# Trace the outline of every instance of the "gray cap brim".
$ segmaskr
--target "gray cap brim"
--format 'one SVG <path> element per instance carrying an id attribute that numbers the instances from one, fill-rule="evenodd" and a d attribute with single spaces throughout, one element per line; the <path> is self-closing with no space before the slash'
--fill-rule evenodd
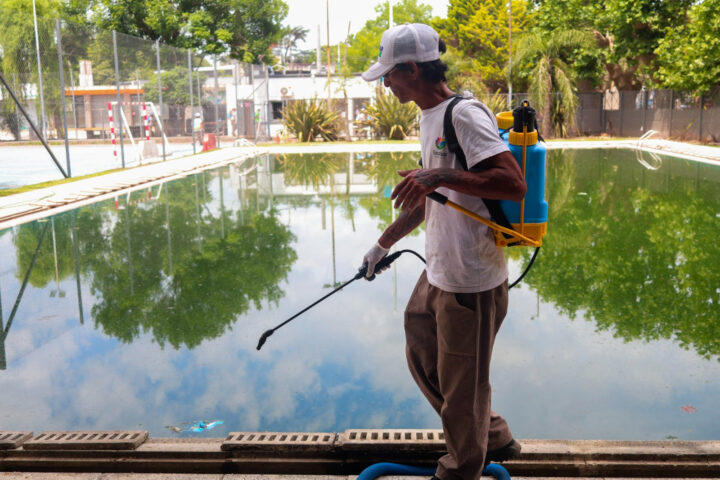
<path id="1" fill-rule="evenodd" d="M 368 70 L 364 72 L 361 76 L 364 80 L 369 82 L 374 81 L 386 75 L 396 64 L 386 64 L 379 62 L 375 62 Z"/>

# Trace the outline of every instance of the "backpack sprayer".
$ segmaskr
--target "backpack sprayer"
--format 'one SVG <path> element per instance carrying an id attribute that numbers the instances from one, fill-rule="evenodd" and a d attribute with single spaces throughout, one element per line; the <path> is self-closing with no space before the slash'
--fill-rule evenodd
<path id="1" fill-rule="evenodd" d="M 500 137 L 505 141 L 520 167 L 527 186 L 526 194 L 520 202 L 483 199 L 491 215 L 489 220 L 449 200 L 445 195 L 435 192 L 428 194 L 428 198 L 454 209 L 484 224 L 493 230 L 496 245 L 505 247 L 519 245 L 540 247 L 547 230 L 548 205 L 545 199 L 545 177 L 546 147 L 538 142 L 538 133 L 536 127 L 536 112 L 525 99 L 522 104 L 511 112 L 501 112 L 497 117 Z M 467 166 L 464 154 L 458 143 L 451 119 L 452 107 L 464 97 L 457 96 L 450 104 L 445 112 L 444 131 L 449 150 L 454 153 L 466 171 Z"/>
<path id="2" fill-rule="evenodd" d="M 536 249 L 526 269 L 509 288 L 521 281 L 533 264 L 547 230 L 547 220 L 548 206 L 544 198 L 546 149 L 544 145 L 538 143 L 538 136 L 535 111 L 525 99 L 522 104 L 511 112 L 503 112 L 497 115 L 499 134 L 508 145 L 510 151 L 518 162 L 527 185 L 526 195 L 520 202 L 484 200 L 491 214 L 491 219 L 487 219 L 451 201 L 444 195 L 434 191 L 426 196 L 431 199 L 456 210 L 484 224 L 493 230 L 495 243 L 500 246 L 534 246 Z M 444 127 L 449 150 L 454 153 L 467 171 L 465 156 L 460 147 L 451 120 L 452 109 L 463 97 L 457 96 L 446 109 Z M 270 336 L 278 329 L 354 281 L 364 277 L 368 271 L 365 263 L 354 277 L 285 321 L 262 334 L 256 347 L 259 351 Z M 411 250 L 402 250 L 382 257 L 374 269 L 378 271 L 390 265 L 403 253 L 410 252 L 425 262 L 422 256 Z M 369 280 L 376 278 L 374 273 Z"/>

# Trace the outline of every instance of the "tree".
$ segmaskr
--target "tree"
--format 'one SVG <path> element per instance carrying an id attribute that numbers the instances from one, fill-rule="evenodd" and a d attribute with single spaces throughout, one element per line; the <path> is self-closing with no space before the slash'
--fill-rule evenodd
<path id="1" fill-rule="evenodd" d="M 28 84 L 34 84 L 39 90 L 40 86 L 39 77 L 32 3 L 24 0 L 0 0 L 0 41 L 2 60 L 0 66 L 8 81 L 17 85 L 16 95 L 22 100 L 27 100 Z M 40 65 L 42 74 L 44 103 L 48 127 L 60 130 L 62 126 L 60 119 L 61 112 L 57 54 L 55 39 L 55 18 L 61 10 L 61 3 L 57 0 L 36 0 L 37 32 L 41 60 Z M 3 107 L 7 125 L 18 139 L 19 127 L 15 106 L 8 102 Z M 38 127 L 42 130 L 41 120 L 41 104 L 39 94 L 34 103 Z"/>
<path id="2" fill-rule="evenodd" d="M 537 0 L 539 7 L 537 18 L 538 31 L 545 35 L 551 35 L 555 32 L 570 29 L 591 29 L 595 38 L 595 45 L 578 50 L 573 59 L 575 72 L 582 77 L 591 78 L 594 82 L 600 80 L 601 72 L 600 68 L 604 69 L 604 84 L 609 87 L 613 82 L 619 90 L 639 88 L 642 83 L 649 83 L 653 80 L 657 65 L 655 51 L 666 32 L 676 29 L 685 23 L 689 7 L 693 4 L 693 0 L 602 0 L 590 2 L 583 0 Z"/>
<path id="3" fill-rule="evenodd" d="M 166 44 L 182 48 L 191 48 L 210 54 L 229 53 L 231 57 L 249 63 L 256 63 L 270 57 L 270 47 L 280 39 L 282 20 L 287 16 L 288 6 L 281 0 L 198 0 L 192 1 L 170 0 L 127 0 L 120 2 L 113 0 L 96 0 L 93 10 L 95 21 L 102 28 L 153 40 L 160 38 Z"/>
<path id="4" fill-rule="evenodd" d="M 188 70 L 186 66 L 177 65 L 173 69 L 161 72 L 163 102 L 169 105 L 172 110 L 169 117 L 174 118 L 184 119 L 185 111 L 185 107 L 190 105 Z M 159 102 L 157 73 L 153 73 L 149 80 L 144 86 L 146 99 L 152 102 Z"/>
<path id="5" fill-rule="evenodd" d="M 547 138 L 554 132 L 557 136 L 564 136 L 567 132 L 564 127 L 573 125 L 577 103 L 577 97 L 573 72 L 562 56 L 573 49 L 591 45 L 592 37 L 587 31 L 575 30 L 556 31 L 552 36 L 546 34 L 530 33 L 523 36 L 517 44 L 513 64 L 529 66 L 529 92 L 533 105 L 540 114 L 542 127 L 542 135 Z"/>
<path id="6" fill-rule="evenodd" d="M 433 25 L 447 45 L 451 58 L 460 62 L 458 74 L 475 76 L 489 89 L 493 91 L 507 86 L 508 40 L 508 0 L 451 0 L 446 19 L 435 19 Z M 512 0 L 512 31 L 514 35 L 527 31 L 532 19 L 531 14 L 532 4 L 527 0 Z"/>
<path id="7" fill-rule="evenodd" d="M 657 75 L 658 81 L 661 86 L 668 88 L 693 92 L 699 94 L 705 94 L 712 88 L 720 84 L 720 18 L 717 13 L 720 8 L 720 0 L 705 0 L 693 6 L 689 13 L 689 19 L 686 24 L 676 29 L 671 29 L 660 42 L 655 52 L 658 56 L 659 69 Z"/>
<path id="8" fill-rule="evenodd" d="M 578 29 L 585 29 L 593 32 L 597 41 L 585 47 L 581 47 L 567 53 L 567 62 L 571 67 L 576 77 L 580 82 L 584 81 L 586 88 L 600 86 L 604 82 L 605 70 L 606 52 L 600 45 L 601 34 L 597 27 L 598 19 L 603 13 L 604 6 L 603 2 L 588 2 L 584 0 L 542 0 L 534 16 L 534 30 L 542 35 L 551 35 L 555 32 L 569 28 Z"/>
<path id="9" fill-rule="evenodd" d="M 378 57 L 378 50 L 383 32 L 389 28 L 389 12 L 387 2 L 383 2 L 375 7 L 377 17 L 366 22 L 364 27 L 350 38 L 348 53 L 348 64 L 352 70 L 356 72 L 366 70 Z M 410 23 L 430 23 L 432 10 L 431 6 L 412 0 L 403 0 L 393 6 L 393 18 L 395 24 Z"/>
<path id="10" fill-rule="evenodd" d="M 282 31 L 282 37 L 279 45 L 281 61 L 281 65 L 285 67 L 287 63 L 287 59 L 290 54 L 295 51 L 298 45 L 298 42 L 305 40 L 309 31 L 309 30 L 301 26 L 294 27 L 284 27 Z"/>

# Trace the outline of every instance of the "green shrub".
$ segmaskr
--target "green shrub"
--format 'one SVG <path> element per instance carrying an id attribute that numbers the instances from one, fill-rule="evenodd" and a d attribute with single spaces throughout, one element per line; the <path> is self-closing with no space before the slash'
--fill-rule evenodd
<path id="1" fill-rule="evenodd" d="M 369 126 L 379 136 L 393 140 L 402 140 L 410 134 L 417 126 L 419 111 L 418 107 L 414 103 L 410 102 L 403 104 L 399 102 L 395 95 L 386 93 L 384 88 L 378 88 L 376 96 L 375 102 L 366 106 L 364 110 L 366 120 L 356 122 L 361 126 Z"/>
<path id="2" fill-rule="evenodd" d="M 340 127 L 339 115 L 328 107 L 326 101 L 321 101 L 316 98 L 309 100 L 298 100 L 288 104 L 283 110 L 283 124 L 287 130 L 301 141 L 306 142 L 313 142 L 319 136 L 324 141 L 333 141 L 337 140 Z"/>

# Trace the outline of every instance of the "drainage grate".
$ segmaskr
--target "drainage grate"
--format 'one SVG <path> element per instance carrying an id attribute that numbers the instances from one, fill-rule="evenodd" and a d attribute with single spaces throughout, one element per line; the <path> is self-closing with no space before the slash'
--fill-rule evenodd
<path id="1" fill-rule="evenodd" d="M 337 435 L 333 433 L 317 433 L 301 432 L 297 433 L 281 432 L 231 432 L 221 446 L 222 450 L 240 450 L 257 452 L 262 451 L 285 452 L 325 452 L 333 450 L 335 446 Z"/>
<path id="2" fill-rule="evenodd" d="M 58 431 L 54 432 L 44 432 L 27 441 L 23 446 L 25 450 L 129 450 L 134 449 L 144 442 L 148 436 L 148 431 Z"/>
<path id="3" fill-rule="evenodd" d="M 0 431 L 0 450 L 11 449 L 19 447 L 23 442 L 32 437 L 32 432 L 28 431 Z"/>
<path id="4" fill-rule="evenodd" d="M 375 450 L 389 448 L 393 450 L 436 451 L 446 451 L 443 430 L 415 429 L 407 429 L 399 430 L 381 429 L 377 430 L 369 429 L 359 429 L 357 430 L 346 430 L 340 437 L 340 445 L 343 450 Z"/>

